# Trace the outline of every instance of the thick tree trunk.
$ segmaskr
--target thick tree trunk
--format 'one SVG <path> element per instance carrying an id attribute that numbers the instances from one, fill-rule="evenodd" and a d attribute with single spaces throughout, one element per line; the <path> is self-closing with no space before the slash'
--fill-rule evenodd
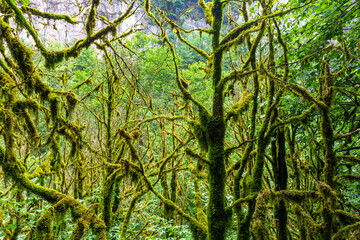
<path id="1" fill-rule="evenodd" d="M 223 52 L 219 50 L 220 36 L 223 19 L 223 10 L 221 0 L 214 0 L 212 9 L 213 21 L 212 23 L 213 33 L 212 45 L 213 53 L 212 65 L 213 69 L 212 76 L 213 90 L 214 92 L 212 110 L 212 116 L 209 116 L 206 123 L 202 122 L 205 128 L 208 145 L 209 175 L 208 173 L 210 192 L 207 214 L 208 218 L 208 240 L 220 240 L 225 239 L 225 234 L 228 217 L 225 210 L 225 188 L 226 172 L 224 160 L 224 142 L 226 126 L 225 128 L 223 101 L 224 101 L 223 90 L 222 86 L 220 84 L 222 72 L 222 62 Z"/>
<path id="2" fill-rule="evenodd" d="M 273 168 L 275 180 L 275 191 L 286 190 L 287 186 L 287 169 L 285 157 L 285 137 L 283 129 L 279 129 L 276 133 L 276 141 L 272 141 L 272 148 Z M 284 200 L 280 199 L 275 202 L 274 209 L 274 216 L 276 220 L 276 235 L 278 240 L 284 240 L 288 239 L 287 236 L 287 211 Z"/>

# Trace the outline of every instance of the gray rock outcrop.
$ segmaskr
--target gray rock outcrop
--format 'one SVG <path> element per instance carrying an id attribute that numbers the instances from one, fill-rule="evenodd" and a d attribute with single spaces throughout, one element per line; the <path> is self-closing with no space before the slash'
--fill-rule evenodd
<path id="1" fill-rule="evenodd" d="M 77 24 L 73 25 L 63 20 L 50 20 L 35 16 L 30 17 L 32 22 L 38 31 L 39 35 L 43 41 L 58 41 L 67 43 L 72 42 L 76 39 L 84 38 L 85 34 L 85 21 L 91 4 L 91 0 L 30 0 L 29 6 L 44 12 L 49 12 L 59 14 L 67 14 L 78 20 Z M 110 21 L 112 21 L 120 16 L 127 8 L 127 4 L 119 0 L 113 0 L 111 4 L 107 1 L 102 1 L 98 8 L 97 15 L 99 16 L 103 16 Z M 118 31 L 122 32 L 127 30 L 134 26 L 140 28 L 140 24 L 145 22 L 143 9 L 138 8 L 135 13 L 118 26 Z M 102 27 L 106 24 L 98 20 L 97 20 L 96 31 Z"/>
<path id="2" fill-rule="evenodd" d="M 91 0 L 30 0 L 29 6 L 37 9 L 41 11 L 59 14 L 66 14 L 77 19 L 78 23 L 73 25 L 63 20 L 51 20 L 36 16 L 33 15 L 29 18 L 32 25 L 35 26 L 42 41 L 47 42 L 53 42 L 57 41 L 67 44 L 71 44 L 76 40 L 85 37 L 85 21 L 91 5 Z M 136 9 L 135 13 L 133 14 L 118 26 L 118 32 L 121 33 L 131 29 L 129 28 L 142 29 L 148 33 L 158 33 L 158 29 L 146 15 L 141 5 L 143 2 L 139 1 L 134 9 Z M 119 17 L 122 13 L 126 11 L 128 5 L 126 3 L 130 3 L 131 0 L 126 1 L 122 0 L 102 0 L 97 10 L 97 16 L 104 16 L 107 20 L 112 21 Z M 187 28 L 204 28 L 209 27 L 205 22 L 202 12 L 195 9 L 192 14 L 195 17 L 184 18 L 180 23 Z M 183 7 L 184 9 L 197 4 L 197 0 L 187 0 L 187 2 Z M 98 17 L 95 31 L 105 26 L 106 22 L 101 21 Z M 21 36 L 28 39 L 28 35 L 24 31 Z M 181 9 L 177 9 L 177 11 L 182 11 Z"/>

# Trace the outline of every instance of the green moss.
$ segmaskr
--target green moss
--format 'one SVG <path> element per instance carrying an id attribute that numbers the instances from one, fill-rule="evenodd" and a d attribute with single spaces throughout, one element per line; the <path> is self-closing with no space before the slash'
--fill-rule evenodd
<path id="1" fill-rule="evenodd" d="M 302 209 L 300 205 L 296 205 L 294 211 L 295 209 L 296 214 L 300 216 L 300 218 L 298 218 L 302 221 L 298 224 L 305 226 L 308 233 L 312 238 L 317 239 L 321 239 L 319 235 L 322 231 L 322 227 L 321 224 L 316 223 L 311 216 Z"/>
<path id="2" fill-rule="evenodd" d="M 350 225 L 347 226 L 341 229 L 334 235 L 333 234 L 332 240 L 336 240 L 351 239 L 347 237 L 349 237 L 349 233 L 352 231 L 354 231 L 355 234 L 358 234 L 359 232 L 360 226 L 360 222 L 357 222 L 357 223 Z M 360 235 L 353 235 L 356 237 L 352 239 L 358 239 L 356 238 Z"/>
<path id="3" fill-rule="evenodd" d="M 191 232 L 192 234 L 192 238 L 195 240 L 203 240 L 207 238 L 207 236 L 206 232 L 204 232 L 198 229 L 195 225 L 191 224 L 190 225 Z"/>
<path id="4" fill-rule="evenodd" d="M 253 180 L 251 176 L 252 175 L 247 174 L 243 179 L 242 184 L 243 192 L 244 196 L 248 196 L 251 195 L 252 191 L 251 193 L 251 188 Z"/>
<path id="5" fill-rule="evenodd" d="M 38 37 L 37 33 L 32 27 L 29 23 L 24 16 L 22 12 L 18 7 L 16 2 L 11 0 L 6 0 L 6 1 L 8 4 L 13 10 L 15 14 L 16 18 L 17 21 L 20 26 L 25 27 L 33 38 L 37 47 L 39 48 L 41 52 L 46 52 L 46 49 Z"/>
<path id="6" fill-rule="evenodd" d="M 211 25 L 213 21 L 212 11 L 211 13 L 213 3 L 211 2 L 207 2 L 206 4 L 204 0 L 199 0 L 198 2 L 199 6 L 201 6 L 203 8 L 205 16 L 206 22 L 207 24 Z"/>
<path id="7" fill-rule="evenodd" d="M 142 191 L 138 186 L 136 190 L 137 191 L 133 196 L 130 202 L 130 204 L 123 222 L 123 226 L 121 232 L 120 240 L 126 240 L 126 235 L 130 221 L 131 216 L 134 211 L 136 204 L 139 199 L 146 191 Z"/>
<path id="8" fill-rule="evenodd" d="M 239 116 L 247 107 L 250 103 L 254 96 L 253 94 L 246 94 L 246 92 L 245 92 L 239 101 L 234 104 L 228 113 L 226 117 L 226 121 L 227 121 L 232 118 L 236 121 L 238 120 Z"/>
<path id="9" fill-rule="evenodd" d="M 76 94 L 72 91 L 70 91 L 68 92 L 66 97 L 67 97 L 68 106 L 67 111 L 68 109 L 68 114 L 70 117 L 75 108 L 79 100 L 77 99 Z"/>
<path id="10" fill-rule="evenodd" d="M 207 159 L 202 154 L 198 154 L 193 151 L 189 148 L 186 148 L 185 150 L 185 154 L 193 159 L 195 159 L 201 163 L 202 164 L 207 164 L 209 163 Z"/>
<path id="11" fill-rule="evenodd" d="M 349 50 L 347 45 L 348 45 L 345 39 L 342 44 L 343 49 L 346 57 L 346 61 L 350 61 L 352 58 L 352 56 Z"/>
<path id="12" fill-rule="evenodd" d="M 107 229 L 110 229 L 112 220 L 113 213 L 112 210 L 113 201 L 114 193 L 114 186 L 116 178 L 115 179 L 116 174 L 108 174 L 112 172 L 111 169 L 113 168 L 108 168 L 107 171 L 107 178 L 105 183 L 104 184 L 103 191 L 102 196 L 103 194 L 103 202 L 104 206 L 103 217 L 102 217 Z"/>
<path id="13" fill-rule="evenodd" d="M 189 164 L 188 167 L 188 168 L 192 174 L 194 174 L 197 178 L 202 179 L 207 179 L 207 177 L 208 175 L 204 172 L 197 169 L 193 164 Z"/>
<path id="14" fill-rule="evenodd" d="M 48 12 L 44 12 L 40 11 L 37 9 L 30 7 L 26 5 L 22 5 L 21 8 L 21 10 L 34 15 L 42 17 L 47 19 L 60 20 L 64 20 L 68 22 L 68 23 L 75 24 L 77 23 L 77 20 L 72 18 L 68 15 L 64 14 L 56 14 Z"/>
<path id="15" fill-rule="evenodd" d="M 12 13 L 13 15 L 13 11 L 12 10 L 6 2 L 7 1 L 2 1 L 4 0 L 0 1 L 0 8 L 2 13 L 11 15 Z"/>
<path id="16" fill-rule="evenodd" d="M 93 0 L 92 3 L 89 13 L 88 17 L 87 17 L 85 25 L 85 29 L 88 37 L 92 35 L 95 28 L 96 18 L 96 8 L 98 5 L 99 0 Z"/>
<path id="17" fill-rule="evenodd" d="M 54 122 L 56 122 L 57 119 L 59 114 L 59 100 L 57 96 L 53 93 L 51 93 L 48 97 L 49 102 L 50 106 L 51 117 Z"/>
<path id="18" fill-rule="evenodd" d="M 99 240 L 106 240 L 106 227 L 104 223 L 104 222 L 97 218 L 92 220 L 92 224 L 91 226 L 93 230 L 94 234 L 95 233 Z"/>
<path id="19" fill-rule="evenodd" d="M 105 228 L 103 222 L 94 215 L 94 209 L 90 209 L 88 210 L 76 200 L 64 194 L 48 188 L 36 185 L 28 179 L 21 169 L 15 155 L 11 149 L 13 149 L 12 137 L 12 129 L 13 125 L 11 117 L 7 122 L 7 132 L 11 134 L 10 136 L 6 138 L 6 152 L 0 145 L 0 163 L 6 175 L 11 176 L 17 183 L 21 185 L 27 190 L 43 198 L 51 203 L 56 203 L 44 213 L 37 223 L 36 233 L 37 239 L 52 239 L 52 223 L 54 215 L 59 212 L 65 212 L 67 208 L 70 208 L 74 219 L 80 219 L 78 226 L 90 226 L 99 238 L 100 239 L 106 239 L 105 234 Z M 74 235 L 78 234 L 76 231 Z"/>
<path id="20" fill-rule="evenodd" d="M 0 62 L 0 67 L 2 67 L 4 71 L 5 69 L 6 74 L 10 76 L 14 74 L 13 73 L 10 69 L 11 68 L 17 68 L 16 64 L 10 59 L 5 55 L 5 49 L 2 49 L 0 50 L 5 60 L 5 62 L 1 57 Z M 2 44 L 2 42 L 1 41 L 0 44 L 0 48 Z"/>
<path id="21" fill-rule="evenodd" d="M 30 115 L 27 110 L 28 109 L 33 111 L 36 115 L 35 121 L 37 119 L 38 122 L 39 117 L 38 115 L 39 105 L 37 102 L 31 99 L 26 99 L 28 100 L 18 100 L 14 103 L 12 108 L 14 113 L 19 116 L 24 120 L 26 128 L 31 140 L 35 142 L 38 138 L 37 129 Z"/>
<path id="22" fill-rule="evenodd" d="M 2 20 L 0 18 L 0 27 L 3 33 L 5 39 L 8 45 L 10 52 L 12 56 L 15 60 L 16 61 L 23 76 L 25 85 L 26 85 L 28 91 L 31 92 L 34 88 L 33 72 L 34 66 L 33 62 L 31 58 L 32 54 L 32 51 L 27 48 L 24 44 L 20 42 L 20 40 L 12 36 L 10 26 Z"/>
<path id="23" fill-rule="evenodd" d="M 41 240 L 50 239 L 54 239 L 53 235 L 52 234 L 52 219 L 54 214 L 54 210 L 55 209 L 51 208 L 45 212 L 40 218 L 37 222 L 36 225 L 35 238 Z"/>
<path id="24" fill-rule="evenodd" d="M 208 149 L 208 143 L 204 127 L 198 122 L 196 121 L 191 121 L 190 124 L 192 128 L 192 130 L 196 139 L 197 139 L 200 146 L 203 151 L 207 151 Z"/>
<path id="25" fill-rule="evenodd" d="M 6 93 L 5 96 L 6 101 L 10 104 L 15 101 L 15 92 L 16 94 L 15 88 L 15 84 L 10 76 L 6 73 L 2 71 L 0 71 L 0 82 L 1 88 L 0 88 L 3 93 Z"/>
<path id="26" fill-rule="evenodd" d="M 264 223 L 259 219 L 255 219 L 252 224 L 252 233 L 255 237 L 258 240 L 268 239 L 268 234 L 266 230 L 268 230 L 267 229 Z"/>
<path id="27" fill-rule="evenodd" d="M 325 102 L 325 107 L 319 109 L 321 114 L 321 132 L 323 140 L 323 144 L 325 151 L 325 161 L 324 174 L 325 184 L 329 185 L 330 188 L 335 187 L 334 180 L 336 169 L 336 157 L 334 149 L 334 130 L 332 126 L 332 121 L 330 115 L 330 111 L 333 104 L 334 99 L 335 95 L 334 90 L 334 80 L 332 75 L 330 71 L 330 67 L 327 62 L 323 61 L 321 67 L 321 74 L 319 78 L 319 92 L 320 98 Z"/>
<path id="28" fill-rule="evenodd" d="M 203 224 L 206 225 L 207 223 L 207 219 L 204 211 L 203 210 L 203 205 L 201 199 L 201 192 L 199 186 L 199 181 L 197 177 L 195 177 L 194 180 L 195 199 L 196 212 L 198 221 Z"/>
<path id="29" fill-rule="evenodd" d="M 90 77 L 88 78 L 87 78 L 75 86 L 74 89 L 78 89 L 82 87 L 84 85 L 92 85 L 93 83 L 92 78 Z"/>
<path id="30" fill-rule="evenodd" d="M 333 211 L 334 215 L 336 215 L 338 219 L 339 219 L 342 224 L 346 225 L 350 225 L 360 221 L 360 217 L 357 215 L 349 213 L 343 210 L 338 209 Z"/>
<path id="31" fill-rule="evenodd" d="M 181 35 L 181 31 L 177 28 L 181 28 L 180 27 L 176 27 L 174 30 L 174 31 L 177 35 L 180 41 L 188 46 L 196 52 L 202 56 L 209 61 L 210 57 L 206 52 L 199 48 L 198 48 L 190 43 Z M 208 70 L 210 69 L 203 68 L 204 71 Z"/>
<path id="32" fill-rule="evenodd" d="M 71 236 L 71 239 L 78 240 L 82 239 L 82 238 L 88 230 L 90 227 L 91 221 L 90 217 L 92 216 L 85 215 L 78 219 Z"/>
<path id="33" fill-rule="evenodd" d="M 55 69 L 56 65 L 57 64 L 63 61 L 66 55 L 66 51 L 65 50 L 61 51 L 54 52 L 50 52 L 46 50 L 45 50 L 41 52 L 45 58 L 45 64 L 44 64 L 46 68 L 51 69 Z"/>
<path id="34" fill-rule="evenodd" d="M 290 202 L 299 203 L 303 202 L 308 199 L 320 200 L 320 196 L 319 192 L 313 191 L 308 191 L 292 190 L 290 191 L 286 190 L 282 190 L 280 191 L 272 192 L 272 198 L 276 200 L 280 200 L 281 199 L 285 201 L 286 202 Z"/>

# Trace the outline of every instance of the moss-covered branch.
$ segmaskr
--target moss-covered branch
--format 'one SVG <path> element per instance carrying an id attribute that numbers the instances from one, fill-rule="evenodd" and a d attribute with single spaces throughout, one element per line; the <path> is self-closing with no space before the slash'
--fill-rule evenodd
<path id="1" fill-rule="evenodd" d="M 44 12 L 40 11 L 37 9 L 30 7 L 26 5 L 22 5 L 21 8 L 21 10 L 25 12 L 30 13 L 33 15 L 48 19 L 57 20 L 64 20 L 69 23 L 72 24 L 76 24 L 78 23 L 76 19 L 70 17 L 69 15 L 65 14 L 56 14 L 48 12 Z"/>
<path id="2" fill-rule="evenodd" d="M 351 230 L 352 231 L 359 231 L 360 227 L 360 222 L 357 222 L 357 223 L 350 225 L 347 226 L 339 230 L 332 238 L 332 240 L 341 240 L 348 236 Z"/>
<path id="3" fill-rule="evenodd" d="M 164 198 L 164 196 L 156 190 L 154 189 L 153 185 L 148 178 L 144 175 L 139 166 L 128 161 L 122 161 L 123 164 L 127 165 L 133 169 L 138 173 L 139 173 L 143 180 L 145 184 L 155 195 L 157 197 L 165 204 L 169 207 L 174 208 L 178 213 L 179 214 L 186 219 L 197 228 L 204 233 L 206 233 L 207 232 L 206 227 L 188 214 L 183 211 L 177 204 L 172 201 L 168 199 Z M 136 155 L 131 155 L 136 158 Z M 118 165 L 121 166 L 123 165 Z"/>
<path id="4" fill-rule="evenodd" d="M 83 217 L 88 213 L 88 209 L 85 207 L 78 201 L 65 194 L 52 189 L 37 185 L 30 181 L 27 177 L 24 172 L 21 171 L 18 165 L 11 162 L 7 159 L 9 156 L 1 146 L 0 149 L 0 164 L 4 171 L 7 175 L 11 176 L 14 181 L 22 186 L 27 190 L 39 196 L 49 202 L 56 204 L 45 213 L 38 223 L 38 232 L 43 236 L 50 236 L 51 224 L 51 220 L 48 218 L 52 218 L 57 211 L 62 212 L 63 209 L 71 208 L 73 216 L 76 219 Z M 95 215 L 91 216 L 93 217 L 86 219 L 87 223 L 94 231 L 99 238 L 104 240 L 106 239 L 105 230 L 105 224 Z"/>
<path id="5" fill-rule="evenodd" d="M 337 154 L 336 159 L 341 160 L 348 162 L 350 162 L 354 164 L 360 164 L 360 158 L 357 157 L 352 155 L 338 155 Z"/>
<path id="6" fill-rule="evenodd" d="M 249 105 L 251 100 L 252 100 L 254 95 L 252 94 L 243 93 L 243 94 L 240 100 L 234 104 L 227 114 L 225 118 L 226 122 L 227 121 L 233 117 L 235 122 L 244 109 Z"/>
<path id="7" fill-rule="evenodd" d="M 83 39 L 79 40 L 72 46 L 59 51 L 52 52 L 46 49 L 38 36 L 38 34 L 25 18 L 22 12 L 14 1 L 10 0 L 6 0 L 7 4 L 12 8 L 15 13 L 16 17 L 19 21 L 23 27 L 25 27 L 32 37 L 35 42 L 36 46 L 44 57 L 45 59 L 45 66 L 48 68 L 54 68 L 57 63 L 61 62 L 65 58 L 76 57 L 80 54 L 81 50 L 88 47 L 97 40 L 98 40 L 105 36 L 109 33 L 116 31 L 116 27 L 121 23 L 133 13 L 132 11 L 135 5 L 136 1 L 131 2 L 125 12 L 111 23 L 104 27 L 98 31 Z M 95 20 L 90 21 L 92 24 Z M 94 1 L 98 3 L 98 0 Z M 92 28 L 90 26 L 89 30 Z"/>
<path id="8" fill-rule="evenodd" d="M 283 121 L 281 121 L 271 126 L 269 133 L 273 133 L 276 129 L 280 127 L 288 124 L 292 124 L 297 123 L 304 120 L 310 116 L 315 110 L 316 109 L 316 105 L 314 104 L 310 106 L 310 108 L 305 111 L 300 115 L 292 117 L 289 118 Z"/>
<path id="9" fill-rule="evenodd" d="M 185 79 L 183 79 L 180 75 L 180 73 L 175 54 L 175 50 L 174 46 L 170 41 L 165 32 L 163 25 L 156 17 L 151 11 L 151 7 L 150 0 L 145 0 L 144 4 L 144 8 L 147 14 L 153 19 L 156 24 L 161 30 L 161 37 L 163 38 L 163 42 L 168 46 L 171 52 L 174 64 L 174 70 L 176 75 L 175 80 L 178 87 L 182 94 L 185 101 L 189 100 L 190 101 L 194 103 L 199 109 L 199 112 L 203 114 L 205 116 L 209 116 L 209 114 L 206 108 L 199 102 L 194 98 L 188 90 L 188 84 Z"/>
<path id="10" fill-rule="evenodd" d="M 285 10 L 279 11 L 268 15 L 262 16 L 254 20 L 248 21 L 241 25 L 235 28 L 231 31 L 222 39 L 220 44 L 223 45 L 235 39 L 236 38 L 245 31 L 253 26 L 257 25 L 260 22 L 267 19 L 274 18 L 279 16 L 283 16 L 292 11 L 296 9 L 301 8 L 305 5 L 309 4 L 308 3 L 301 6 L 292 8 Z"/>

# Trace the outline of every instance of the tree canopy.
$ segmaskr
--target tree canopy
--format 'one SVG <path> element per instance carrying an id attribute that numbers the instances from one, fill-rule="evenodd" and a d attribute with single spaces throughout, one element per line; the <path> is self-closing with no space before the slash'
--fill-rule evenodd
<path id="1" fill-rule="evenodd" d="M 358 138 L 360 130 L 359 97 L 360 93 L 359 26 L 360 7 L 358 1 L 278 1 L 274 0 L 240 1 L 231 0 L 123 1 L 126 8 L 111 20 L 100 14 L 101 0 L 74 3 L 82 12 L 79 16 L 41 11 L 30 6 L 31 0 L 0 0 L 0 135 L 0 236 L 4 239 L 189 239 L 201 240 L 292 239 L 359 239 L 360 231 L 360 150 Z M 83 27 L 84 38 L 68 43 L 44 41 L 37 25 L 43 20 L 51 20 Z M 122 33 L 119 27 L 138 11 L 147 17 L 145 23 L 157 31 L 142 31 L 137 23 Z M 188 18 L 207 27 L 195 28 L 187 25 Z M 120 4 L 116 1 L 102 0 L 108 4 Z"/>

